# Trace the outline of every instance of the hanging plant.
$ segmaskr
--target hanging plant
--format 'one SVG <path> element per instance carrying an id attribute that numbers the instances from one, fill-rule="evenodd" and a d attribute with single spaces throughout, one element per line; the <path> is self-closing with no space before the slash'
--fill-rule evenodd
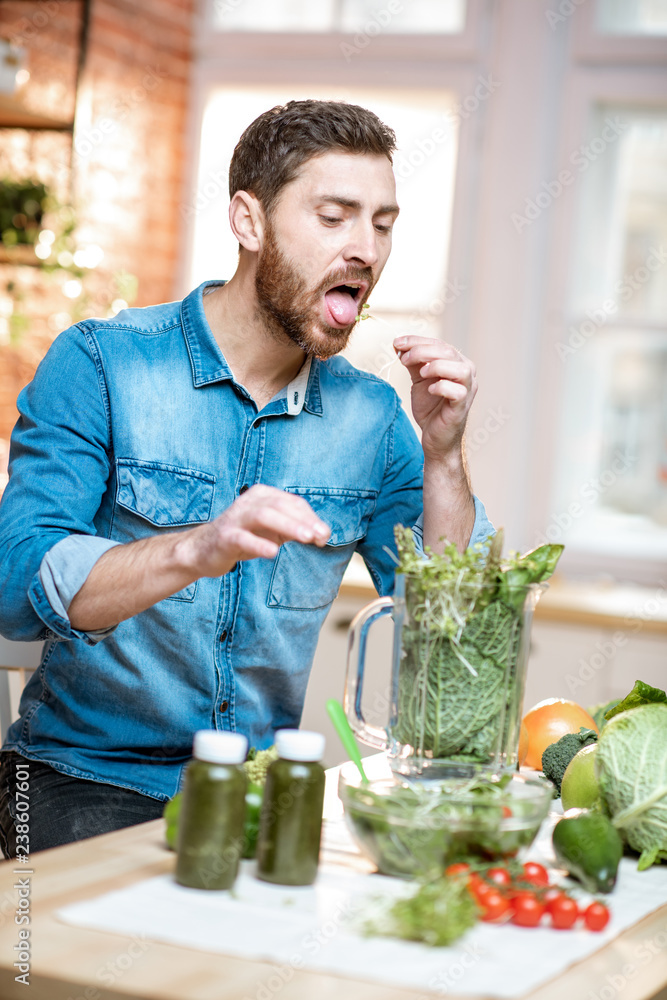
<path id="1" fill-rule="evenodd" d="M 38 238 L 44 213 L 48 207 L 49 194 L 45 185 L 41 182 L 32 180 L 16 181 L 5 178 L 0 183 L 0 238 L 6 249 L 20 245 L 34 245 Z"/>

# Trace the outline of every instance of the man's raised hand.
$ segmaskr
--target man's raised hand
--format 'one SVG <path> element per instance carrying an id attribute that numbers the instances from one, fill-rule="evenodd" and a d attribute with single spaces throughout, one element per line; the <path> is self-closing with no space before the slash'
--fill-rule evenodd
<path id="1" fill-rule="evenodd" d="M 401 362 L 408 370 L 412 380 L 411 403 L 414 416 L 422 431 L 422 445 L 426 459 L 441 460 L 450 454 L 453 449 L 460 450 L 468 413 L 477 390 L 476 367 L 454 347 L 441 341 L 412 335 L 397 338 L 393 343 Z"/>

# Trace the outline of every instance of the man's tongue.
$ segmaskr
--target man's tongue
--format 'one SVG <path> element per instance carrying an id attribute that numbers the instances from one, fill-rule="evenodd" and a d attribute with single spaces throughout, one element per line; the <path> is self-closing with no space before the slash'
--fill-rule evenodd
<path id="1" fill-rule="evenodd" d="M 325 296 L 330 312 L 337 323 L 347 326 L 355 321 L 357 314 L 357 306 L 355 301 L 350 294 L 338 288 L 336 288 L 327 292 Z"/>

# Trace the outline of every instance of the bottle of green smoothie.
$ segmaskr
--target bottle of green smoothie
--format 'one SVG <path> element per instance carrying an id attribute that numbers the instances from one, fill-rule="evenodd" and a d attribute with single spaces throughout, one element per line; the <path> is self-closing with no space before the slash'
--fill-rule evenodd
<path id="1" fill-rule="evenodd" d="M 286 885 L 309 885 L 314 881 L 318 867 L 325 781 L 323 768 L 319 762 L 323 756 L 325 743 L 324 736 L 317 732 L 283 729 L 275 733 L 275 744 L 279 757 L 268 769 L 261 812 L 257 851 L 257 876 L 265 881 Z"/>
<path id="2" fill-rule="evenodd" d="M 212 730 L 201 730 L 195 733 L 192 760 L 186 770 L 177 849 L 176 881 L 182 885 L 194 888 L 219 890 L 231 888 L 236 878 L 244 844 L 245 797 L 248 779 L 242 765 L 247 753 L 247 739 L 242 734 Z"/>

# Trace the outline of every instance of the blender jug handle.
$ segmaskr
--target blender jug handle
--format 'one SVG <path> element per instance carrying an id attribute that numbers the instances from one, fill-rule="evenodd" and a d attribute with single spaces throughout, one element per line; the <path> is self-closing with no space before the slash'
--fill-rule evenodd
<path id="1" fill-rule="evenodd" d="M 367 723 L 363 715 L 362 696 L 367 636 L 370 626 L 380 618 L 392 612 L 394 607 L 393 597 L 383 597 L 375 600 L 360 610 L 351 623 L 349 630 L 346 677 L 343 704 L 349 722 L 354 733 L 366 744 L 381 750 L 387 750 L 389 743 L 388 731 L 385 727 Z"/>

